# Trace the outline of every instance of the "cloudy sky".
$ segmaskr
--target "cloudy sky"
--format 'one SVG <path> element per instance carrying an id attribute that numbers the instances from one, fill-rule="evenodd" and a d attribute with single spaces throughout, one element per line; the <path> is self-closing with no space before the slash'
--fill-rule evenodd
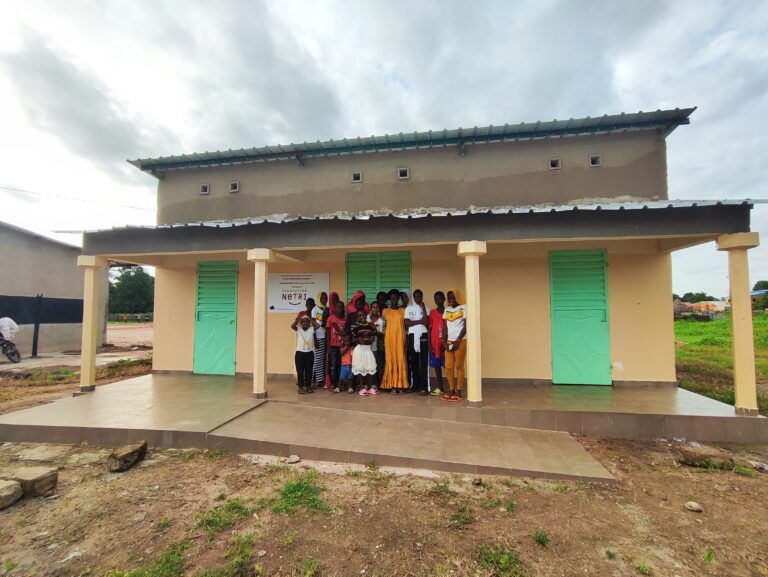
<path id="1" fill-rule="evenodd" d="M 668 139 L 670 199 L 768 198 L 768 1 L 596 1 L 564 0 L 498 1 L 281 1 L 277 2 L 121 0 L 62 1 L 0 0 L 0 220 L 41 231 L 82 230 L 130 224 L 153 224 L 155 180 L 124 162 L 129 158 L 404 131 L 449 128 L 680 107 L 698 106 L 690 126 L 677 129 Z M 704 290 L 718 297 L 727 294 L 727 258 L 710 244 L 674 255 L 674 291 Z M 753 210 L 753 229 L 764 233 L 766 245 L 750 252 L 753 282 L 768 275 L 768 207 Z"/>

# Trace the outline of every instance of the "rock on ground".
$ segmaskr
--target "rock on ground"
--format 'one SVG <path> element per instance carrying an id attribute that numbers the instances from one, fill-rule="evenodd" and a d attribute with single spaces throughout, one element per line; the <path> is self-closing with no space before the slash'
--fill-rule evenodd
<path id="1" fill-rule="evenodd" d="M 16 481 L 20 484 L 25 497 L 46 496 L 52 494 L 56 487 L 58 480 L 58 472 L 56 468 L 38 466 L 36 467 L 24 467 L 16 470 L 10 476 L 11 479 Z"/>
<path id="2" fill-rule="evenodd" d="M 23 492 L 21 485 L 17 481 L 11 480 L 0 480 L 0 510 L 7 508 L 22 498 Z"/>
<path id="3" fill-rule="evenodd" d="M 19 451 L 17 455 L 20 460 L 35 461 L 50 461 L 58 459 L 62 457 L 69 452 L 70 448 L 66 446 L 44 445 L 40 445 L 35 447 L 29 448 Z"/>
<path id="4" fill-rule="evenodd" d="M 705 446 L 696 447 L 688 446 L 683 446 L 679 448 L 679 462 L 690 466 L 707 468 L 711 467 L 721 469 L 728 469 L 733 468 L 734 464 L 733 458 L 723 451 L 719 449 Z"/>
<path id="5" fill-rule="evenodd" d="M 142 442 L 115 450 L 109 456 L 107 461 L 108 469 L 113 472 L 125 471 L 140 461 L 143 460 L 147 452 L 147 441 Z"/>
<path id="6" fill-rule="evenodd" d="M 694 512 L 703 512 L 703 507 L 698 503 L 694 501 L 689 501 L 685 503 L 684 507 L 688 510 Z"/>

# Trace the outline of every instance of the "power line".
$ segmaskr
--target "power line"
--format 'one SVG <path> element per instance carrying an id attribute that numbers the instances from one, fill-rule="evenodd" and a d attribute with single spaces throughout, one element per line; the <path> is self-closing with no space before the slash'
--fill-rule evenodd
<path id="1" fill-rule="evenodd" d="M 150 208 L 126 205 L 122 205 L 97 201 L 57 195 L 32 191 L 10 186 L 0 185 L 0 189 L 14 191 L 28 194 L 61 199 L 72 201 L 102 205 L 117 208 L 123 208 L 156 212 L 156 208 Z"/>

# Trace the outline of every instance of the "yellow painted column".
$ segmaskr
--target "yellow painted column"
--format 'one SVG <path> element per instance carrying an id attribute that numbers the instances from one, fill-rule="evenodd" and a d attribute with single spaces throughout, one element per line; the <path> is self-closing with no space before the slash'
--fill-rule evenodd
<path id="1" fill-rule="evenodd" d="M 759 246 L 759 237 L 757 233 L 736 233 L 720 236 L 717 240 L 717 249 L 728 252 L 729 268 L 729 280 L 731 300 L 731 319 L 732 323 L 735 405 L 737 414 L 758 416 L 756 383 L 751 293 L 747 250 Z"/>
<path id="2" fill-rule="evenodd" d="M 78 266 L 84 268 L 84 286 L 81 355 L 80 393 L 95 391 L 96 353 L 98 334 L 99 270 L 108 265 L 106 258 L 87 255 L 80 255 L 77 261 Z"/>
<path id="3" fill-rule="evenodd" d="M 267 378 L 267 295 L 268 285 L 267 280 L 268 264 L 274 257 L 273 250 L 260 248 L 262 249 L 249 249 L 247 255 L 248 260 L 254 262 L 254 298 L 253 321 L 253 396 L 259 399 L 266 398 L 267 394 L 266 386 Z"/>
<path id="4" fill-rule="evenodd" d="M 466 327 L 466 336 L 467 356 L 466 360 L 467 400 L 470 405 L 479 406 L 482 402 L 482 374 L 481 351 L 481 329 L 480 318 L 481 310 L 479 257 L 487 252 L 486 241 L 463 241 L 458 244 L 458 255 L 465 258 L 465 284 L 467 312 Z"/>

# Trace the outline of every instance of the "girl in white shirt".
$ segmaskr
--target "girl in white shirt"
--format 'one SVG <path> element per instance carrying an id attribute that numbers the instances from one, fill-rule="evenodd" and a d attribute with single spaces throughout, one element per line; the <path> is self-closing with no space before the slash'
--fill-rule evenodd
<path id="1" fill-rule="evenodd" d="M 445 326 L 443 333 L 443 344 L 445 352 L 445 366 L 449 387 L 449 391 L 442 395 L 441 399 L 454 402 L 461 400 L 461 394 L 465 372 L 466 344 L 465 338 L 466 330 L 465 322 L 467 313 L 463 296 L 460 290 L 452 287 L 447 294 L 448 305 L 443 314 Z"/>
<path id="2" fill-rule="evenodd" d="M 315 331 L 311 318 L 306 314 L 295 319 L 291 326 L 292 330 L 296 331 L 297 336 L 297 340 L 295 356 L 295 365 L 297 374 L 298 394 L 312 393 L 313 391 L 311 387 L 314 358 L 314 351 L 317 345 Z"/>

